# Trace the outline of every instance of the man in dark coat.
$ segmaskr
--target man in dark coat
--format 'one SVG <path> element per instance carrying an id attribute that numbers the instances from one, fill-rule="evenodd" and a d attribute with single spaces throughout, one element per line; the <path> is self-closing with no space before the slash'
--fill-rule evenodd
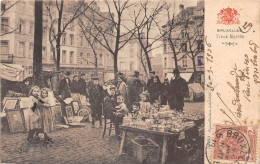
<path id="1" fill-rule="evenodd" d="M 80 99 L 82 106 L 86 106 L 87 100 L 86 101 L 87 91 L 86 93 L 87 87 L 85 79 L 85 74 L 81 74 L 80 77 L 80 79 L 78 81 L 79 91 L 80 95 Z"/>
<path id="2" fill-rule="evenodd" d="M 136 71 L 134 72 L 134 76 L 130 77 L 127 81 L 128 91 L 128 108 L 130 109 L 130 113 L 132 109 L 131 106 L 132 106 L 134 102 L 136 102 L 140 101 L 139 95 L 142 91 L 143 84 L 142 83 L 140 79 L 139 78 L 139 73 L 140 72 Z"/>
<path id="3" fill-rule="evenodd" d="M 99 78 L 95 77 L 96 78 L 92 78 L 93 82 L 93 86 L 90 88 L 89 95 L 89 102 L 91 105 L 91 109 L 92 115 L 91 113 L 92 119 L 92 127 L 96 126 L 95 125 L 95 120 L 99 120 L 100 124 L 100 129 L 102 126 L 102 122 L 101 118 L 102 112 L 103 94 L 103 89 L 99 84 Z"/>
<path id="4" fill-rule="evenodd" d="M 57 98 L 61 104 L 62 115 L 65 116 L 66 116 L 66 112 L 65 107 L 66 105 L 64 101 L 62 101 L 68 98 L 71 98 L 71 80 L 69 79 L 70 73 L 71 72 L 67 72 L 64 74 L 64 78 L 60 81 L 58 88 L 58 92 L 59 98 Z"/>
<path id="5" fill-rule="evenodd" d="M 79 91 L 80 95 L 85 95 L 86 97 L 86 87 L 85 74 L 81 74 L 79 81 L 78 79 Z"/>
<path id="6" fill-rule="evenodd" d="M 79 87 L 78 80 L 78 76 L 76 75 L 74 75 L 73 78 L 71 85 L 71 93 L 76 93 L 74 94 L 79 93 Z"/>
<path id="7" fill-rule="evenodd" d="M 61 99 L 64 100 L 67 98 L 71 98 L 71 89 L 70 91 L 71 84 L 71 80 L 69 79 L 70 73 L 71 72 L 67 72 L 64 74 L 64 78 L 60 81 L 58 88 L 58 94 Z"/>
<path id="8" fill-rule="evenodd" d="M 161 105 L 167 105 L 169 90 L 169 81 L 166 77 L 166 79 L 164 79 L 164 81 L 162 85 L 161 94 Z"/>
<path id="9" fill-rule="evenodd" d="M 183 111 L 184 103 L 184 98 L 187 92 L 188 92 L 188 88 L 187 83 L 184 79 L 180 77 L 180 73 L 178 69 L 174 69 L 173 74 L 174 72 L 175 79 L 171 80 L 169 88 L 170 92 L 169 93 L 169 101 L 171 109 L 176 109 L 178 111 Z"/>
<path id="10" fill-rule="evenodd" d="M 153 80 L 152 84 L 151 82 L 149 89 L 148 87 L 149 96 L 150 94 L 151 103 L 153 103 L 157 100 L 159 100 L 159 97 L 161 93 L 161 84 L 158 79 L 160 78 L 158 77 L 154 77 Z"/>
<path id="11" fill-rule="evenodd" d="M 148 89 L 149 88 L 153 82 L 153 78 L 155 77 L 155 71 L 150 71 L 150 79 L 148 79 L 147 84 Z"/>

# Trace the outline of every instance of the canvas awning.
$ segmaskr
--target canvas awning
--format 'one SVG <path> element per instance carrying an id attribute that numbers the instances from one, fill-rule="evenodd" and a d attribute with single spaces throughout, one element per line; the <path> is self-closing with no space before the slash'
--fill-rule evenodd
<path id="1" fill-rule="evenodd" d="M 5 64 L 1 63 L 0 66 L 0 78 L 1 78 L 11 81 L 23 81 L 24 75 L 24 69 L 21 65 L 15 64 Z"/>

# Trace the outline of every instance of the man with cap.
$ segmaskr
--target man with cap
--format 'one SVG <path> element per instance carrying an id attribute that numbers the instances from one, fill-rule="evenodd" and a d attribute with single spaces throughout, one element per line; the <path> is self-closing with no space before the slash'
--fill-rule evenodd
<path id="1" fill-rule="evenodd" d="M 98 77 L 94 77 L 92 78 L 93 82 L 93 86 L 90 88 L 89 95 L 89 102 L 91 105 L 91 109 L 92 123 L 92 127 L 95 127 L 95 120 L 99 120 L 100 124 L 100 128 L 102 128 L 102 121 L 101 117 L 102 113 L 103 93 L 103 89 L 99 84 L 99 79 Z"/>
<path id="2" fill-rule="evenodd" d="M 186 94 L 188 91 L 188 86 L 186 81 L 181 77 L 180 78 L 180 73 L 178 69 L 174 69 L 173 73 L 175 78 L 171 80 L 169 88 L 169 101 L 168 99 L 171 109 L 174 109 L 181 112 L 182 110 L 183 112 L 184 102 L 184 98 Z"/>
<path id="3" fill-rule="evenodd" d="M 61 99 L 64 100 L 67 98 L 71 98 L 71 80 L 69 79 L 70 73 L 71 72 L 67 72 L 64 74 L 64 78 L 60 81 L 58 88 L 58 94 Z"/>
<path id="4" fill-rule="evenodd" d="M 138 102 L 139 100 L 139 95 L 142 91 L 143 85 L 140 79 L 139 78 L 139 73 L 138 71 L 134 71 L 134 75 L 127 80 L 128 92 L 128 107 L 130 110 L 130 112 L 132 108 L 130 107 L 132 106 L 134 102 Z"/>

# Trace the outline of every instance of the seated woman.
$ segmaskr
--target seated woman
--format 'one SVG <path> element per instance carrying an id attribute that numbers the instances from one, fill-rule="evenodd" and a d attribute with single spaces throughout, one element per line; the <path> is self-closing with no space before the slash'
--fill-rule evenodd
<path id="1" fill-rule="evenodd" d="M 104 114 L 106 119 L 110 119 L 115 125 L 115 132 L 118 137 L 119 135 L 119 125 L 122 124 L 123 118 L 126 113 L 128 113 L 126 106 L 122 100 L 123 100 L 123 98 L 122 96 L 118 96 L 116 99 L 115 95 L 116 91 L 116 87 L 113 85 L 107 88 L 108 95 L 104 98 Z"/>

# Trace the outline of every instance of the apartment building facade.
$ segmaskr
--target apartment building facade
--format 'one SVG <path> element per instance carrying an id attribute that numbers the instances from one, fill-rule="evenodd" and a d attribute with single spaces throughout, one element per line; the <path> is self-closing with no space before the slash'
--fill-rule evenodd
<path id="1" fill-rule="evenodd" d="M 22 65 L 28 74 L 32 74 L 34 31 L 34 1 L 20 1 L 7 11 L 4 14 L 1 18 L 1 35 L 4 34 L 1 38 L 1 50 L 0 54 L 1 62 Z M 91 47 L 83 35 L 76 18 L 72 23 L 71 22 L 61 37 L 61 48 L 60 71 L 64 72 L 68 70 L 72 74 L 79 74 L 83 73 L 87 74 L 89 78 L 94 75 L 95 68 L 94 57 Z M 54 64 L 49 37 L 49 30 L 50 20 L 47 12 L 44 7 L 43 20 L 43 44 L 42 49 L 43 71 L 54 71 Z M 113 73 L 113 57 L 100 45 L 95 43 L 95 49 L 98 55 L 98 75 L 103 81 L 105 75 L 108 73 Z M 63 21 L 67 21 L 69 13 L 64 13 Z M 52 16 L 57 16 L 58 12 L 54 12 Z M 97 6 L 97 12 L 101 12 Z M 7 6 L 3 6 L 2 3 L 2 7 L 9 7 Z"/>
<path id="2" fill-rule="evenodd" d="M 196 6 L 184 8 L 184 6 L 180 4 L 180 12 L 174 19 L 174 24 L 171 38 L 174 44 L 177 58 L 178 68 L 181 72 L 181 76 L 185 78 L 186 81 L 200 83 L 204 84 L 204 45 L 203 41 L 204 35 L 204 1 L 199 0 Z M 175 60 L 172 48 L 167 39 L 164 39 L 163 42 L 162 52 L 163 70 L 164 77 L 169 79 L 173 78 L 173 70 L 175 67 Z M 170 27 L 166 23 L 163 27 L 166 32 Z M 194 70 L 196 70 L 196 74 L 194 76 Z"/>

